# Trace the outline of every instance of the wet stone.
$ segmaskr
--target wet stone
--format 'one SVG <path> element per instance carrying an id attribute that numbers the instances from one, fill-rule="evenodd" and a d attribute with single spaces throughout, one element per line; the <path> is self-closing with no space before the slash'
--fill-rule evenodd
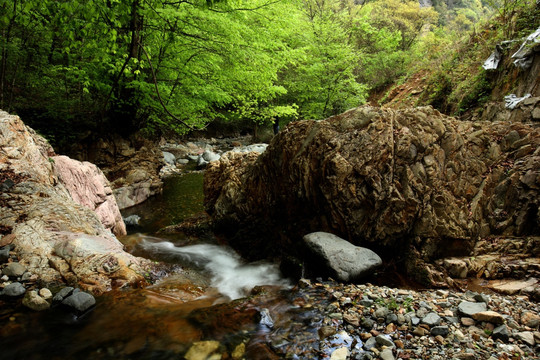
<path id="1" fill-rule="evenodd" d="M 3 295 L 11 297 L 17 297 L 23 295 L 26 291 L 25 287 L 20 283 L 19 282 L 15 282 L 5 286 L 5 287 L 2 293 Z"/>
<path id="2" fill-rule="evenodd" d="M 18 277 L 23 275 L 26 270 L 26 268 L 21 264 L 17 262 L 11 262 L 13 263 L 9 263 L 3 270 L 2 273 L 10 277 Z"/>
<path id="3" fill-rule="evenodd" d="M 82 292 L 76 292 L 62 301 L 62 304 L 70 307 L 80 312 L 86 311 L 96 304 L 96 302 L 94 297 L 88 293 Z"/>
<path id="4" fill-rule="evenodd" d="M 74 288 L 72 287 L 65 287 L 58 291 L 53 298 L 53 301 L 58 302 L 60 302 L 74 291 Z"/>
<path id="5" fill-rule="evenodd" d="M 27 292 L 22 302 L 24 306 L 25 306 L 35 311 L 41 311 L 46 310 L 50 308 L 50 304 L 35 291 L 33 290 L 28 292 Z"/>
<path id="6" fill-rule="evenodd" d="M 0 264 L 7 262 L 9 258 L 10 254 L 10 248 L 9 246 L 5 246 L 1 248 L 0 249 Z"/>

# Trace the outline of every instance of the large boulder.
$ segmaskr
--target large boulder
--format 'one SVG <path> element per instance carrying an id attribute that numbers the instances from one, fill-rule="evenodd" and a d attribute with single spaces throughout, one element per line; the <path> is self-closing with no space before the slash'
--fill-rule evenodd
<path id="1" fill-rule="evenodd" d="M 163 184 L 159 174 L 165 163 L 164 154 L 155 143 L 137 136 L 133 136 L 127 139 L 117 135 L 110 135 L 109 137 L 96 139 L 92 137 L 73 146 L 69 151 L 75 158 L 87 160 L 97 165 L 111 182 L 111 186 L 120 210 L 143 202 L 150 197 L 161 192 Z"/>
<path id="2" fill-rule="evenodd" d="M 86 185 L 70 183 L 82 181 L 78 176 L 85 171 L 81 169 L 76 170 L 69 176 L 58 176 L 58 169 L 53 169 L 57 162 L 70 164 L 68 167 L 81 165 L 62 158 L 58 158 L 45 140 L 23 124 L 19 117 L 0 112 L 0 184 L 9 184 L 0 195 L 0 235 L 4 236 L 8 235 L 21 264 L 31 273 L 36 275 L 44 282 L 64 282 L 76 284 L 95 293 L 99 293 L 127 283 L 135 284 L 144 281 L 142 268 L 144 260 L 135 257 L 123 251 L 123 246 L 102 222 L 90 204 L 85 202 L 94 196 Z M 109 192 L 104 186 L 102 196 L 97 196 L 98 202 L 103 200 Z M 88 196 L 75 199 L 81 189 Z M 60 173 L 67 169 L 60 165 Z"/>
<path id="3" fill-rule="evenodd" d="M 356 245 L 362 245 L 394 255 L 410 254 L 415 258 L 433 259 L 442 256 L 458 256 L 468 254 L 478 238 L 494 235 L 515 236 L 540 234 L 540 149 L 540 129 L 521 123 L 503 123 L 465 122 L 443 115 L 429 107 L 401 110 L 361 107 L 323 121 L 300 121 L 291 123 L 273 139 L 266 151 L 262 155 L 229 153 L 210 165 L 205 176 L 205 206 L 217 225 L 229 232 L 241 247 L 286 253 L 293 251 L 294 245 L 306 233 L 321 230 L 336 234 Z M 409 271 L 421 275 L 413 265 Z"/>
<path id="4" fill-rule="evenodd" d="M 366 248 L 355 246 L 348 242 L 332 234 L 323 232 L 317 232 L 306 235 L 303 239 L 307 246 L 318 260 L 314 266 L 320 270 L 327 268 L 337 280 L 348 282 L 349 281 L 357 280 L 361 278 L 372 274 L 374 270 L 382 264 L 382 259 L 374 252 Z"/>

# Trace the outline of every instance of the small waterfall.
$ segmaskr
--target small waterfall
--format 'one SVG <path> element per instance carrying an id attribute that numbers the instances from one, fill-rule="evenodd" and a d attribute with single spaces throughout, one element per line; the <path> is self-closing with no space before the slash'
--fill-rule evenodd
<path id="1" fill-rule="evenodd" d="M 173 261 L 191 264 L 207 272 L 211 279 L 211 286 L 217 289 L 221 294 L 226 296 L 233 300 L 246 296 L 255 286 L 262 285 L 272 285 L 284 287 L 290 287 L 290 282 L 282 277 L 277 265 L 261 262 L 244 264 L 237 254 L 232 250 L 226 247 L 208 244 L 202 244 L 179 247 L 168 241 L 153 242 L 144 239 L 140 246 L 147 251 L 161 257 L 165 257 Z"/>

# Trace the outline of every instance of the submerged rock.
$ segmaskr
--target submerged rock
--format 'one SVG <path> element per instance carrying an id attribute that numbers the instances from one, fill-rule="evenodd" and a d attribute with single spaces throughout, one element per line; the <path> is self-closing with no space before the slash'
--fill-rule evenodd
<path id="1" fill-rule="evenodd" d="M 50 308 L 50 305 L 48 301 L 39 295 L 37 291 L 33 290 L 28 292 L 27 292 L 22 302 L 23 305 L 33 310 L 37 311 L 41 311 L 46 310 Z"/>
<path id="2" fill-rule="evenodd" d="M 304 240 L 306 244 L 321 261 L 313 266 L 317 267 L 326 266 L 334 273 L 338 280 L 343 281 L 350 281 L 358 279 L 370 274 L 378 267 L 382 264 L 381 258 L 371 250 L 356 246 L 332 234 L 323 232 L 316 232 L 304 236 Z"/>
<path id="3" fill-rule="evenodd" d="M 19 282 L 15 282 L 5 286 L 3 292 L 2 290 L 2 295 L 8 296 L 11 297 L 17 297 L 23 295 L 26 291 L 25 287 L 20 283 Z"/>
<path id="4" fill-rule="evenodd" d="M 71 295 L 65 298 L 62 302 L 62 304 L 70 307 L 76 310 L 81 313 L 86 311 L 95 305 L 96 302 L 94 297 L 90 294 L 85 292 L 79 291 L 80 292 L 75 292 Z"/>

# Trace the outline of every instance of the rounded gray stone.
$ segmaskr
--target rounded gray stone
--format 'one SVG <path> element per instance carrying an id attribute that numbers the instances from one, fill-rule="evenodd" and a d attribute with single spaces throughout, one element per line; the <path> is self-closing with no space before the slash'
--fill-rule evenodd
<path id="1" fill-rule="evenodd" d="M 458 305 L 458 309 L 459 313 L 465 316 L 471 316 L 479 312 L 486 311 L 487 307 L 486 303 L 482 302 L 475 302 L 463 301 Z"/>
<path id="2" fill-rule="evenodd" d="M 431 332 L 430 332 L 432 336 L 437 336 L 439 335 L 445 337 L 449 334 L 449 327 L 447 326 L 434 326 L 431 330 Z"/>
<path id="3" fill-rule="evenodd" d="M 63 300 L 62 303 L 63 304 L 75 309 L 80 312 L 83 312 L 94 306 L 96 302 L 94 297 L 88 293 L 82 292 L 76 292 L 71 295 Z"/>
<path id="4" fill-rule="evenodd" d="M 339 281 L 351 281 L 365 276 L 370 274 L 378 267 L 382 264 L 382 259 L 375 253 L 369 249 L 356 246 L 345 240 L 333 234 L 324 232 L 316 232 L 305 235 L 303 239 L 305 243 L 319 261 L 320 265 L 328 267 L 333 272 Z"/>
<path id="5" fill-rule="evenodd" d="M 26 291 L 25 287 L 20 283 L 18 282 L 14 282 L 4 287 L 3 294 L 4 295 L 12 297 L 15 297 L 23 295 Z"/>

